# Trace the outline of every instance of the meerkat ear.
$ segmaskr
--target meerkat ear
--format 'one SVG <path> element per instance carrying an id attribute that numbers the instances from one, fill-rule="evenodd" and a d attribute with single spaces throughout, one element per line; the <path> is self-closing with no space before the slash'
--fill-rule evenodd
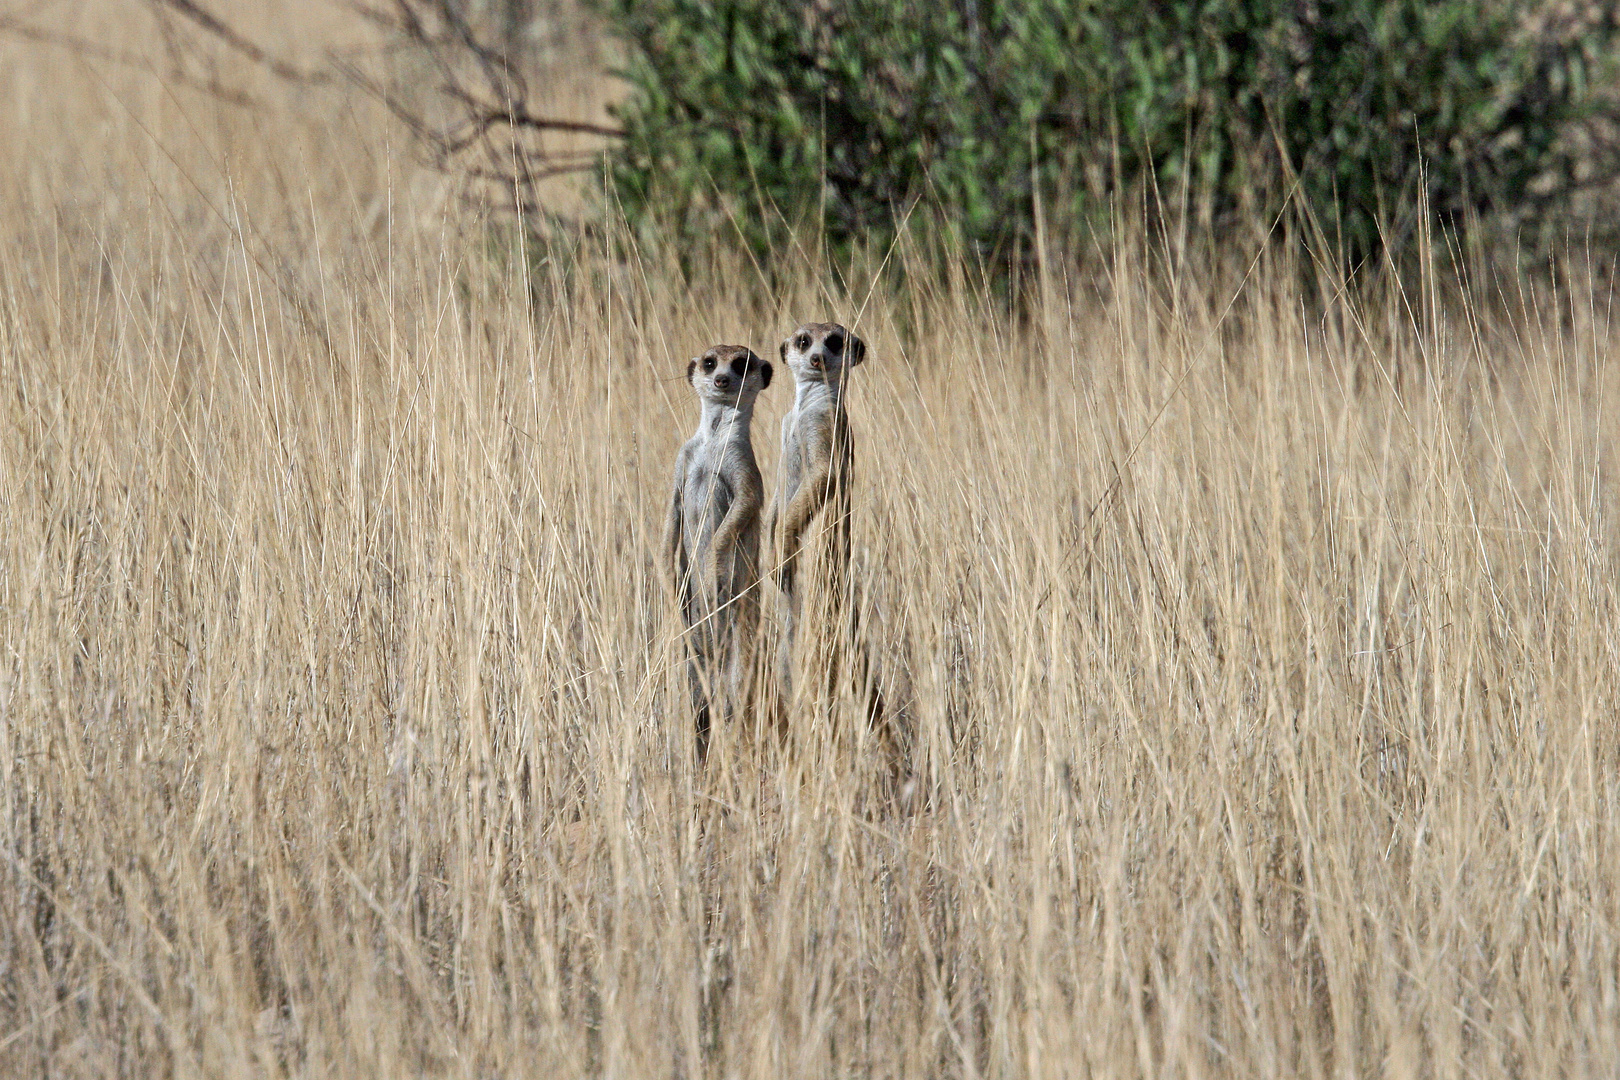
<path id="1" fill-rule="evenodd" d="M 788 340 L 784 339 L 779 346 L 779 357 L 781 362 L 785 364 L 788 361 L 786 356 L 788 345 Z"/>
<path id="2" fill-rule="evenodd" d="M 686 369 L 686 380 L 690 383 L 697 364 L 697 358 L 689 359 Z"/>
<path id="3" fill-rule="evenodd" d="M 858 365 L 865 359 L 866 351 L 866 345 L 861 339 L 852 333 L 847 335 L 847 342 L 845 348 L 845 355 L 850 366 Z"/>
<path id="4" fill-rule="evenodd" d="M 762 378 L 761 389 L 768 388 L 772 380 L 773 374 L 773 368 L 770 361 L 760 361 Z"/>

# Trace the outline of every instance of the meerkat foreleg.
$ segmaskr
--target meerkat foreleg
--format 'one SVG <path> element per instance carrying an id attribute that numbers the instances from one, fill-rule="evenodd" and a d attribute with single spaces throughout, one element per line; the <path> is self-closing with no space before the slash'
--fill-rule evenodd
<path id="1" fill-rule="evenodd" d="M 796 587 L 796 570 L 802 544 L 802 535 L 811 519 L 827 503 L 831 471 L 828 455 L 821 453 L 810 457 L 814 463 L 777 521 L 777 540 L 780 553 L 776 576 L 780 594 L 779 608 L 782 622 L 782 634 L 778 665 L 778 677 L 784 700 L 792 699 L 794 652 L 803 599 Z"/>
<path id="2" fill-rule="evenodd" d="M 677 599 L 684 614 L 691 596 L 690 568 L 684 529 L 684 492 L 690 452 L 688 447 L 683 446 L 677 456 L 675 472 L 661 547 L 664 564 Z"/>
<path id="3" fill-rule="evenodd" d="M 687 578 L 687 562 L 683 541 L 682 516 L 683 510 L 681 485 L 677 482 L 671 499 L 669 512 L 661 545 L 663 561 L 676 597 L 681 603 L 683 612 L 690 594 L 690 584 Z"/>
<path id="4" fill-rule="evenodd" d="M 792 699 L 793 654 L 800 609 L 800 597 L 786 586 L 779 590 L 778 607 L 781 624 L 781 634 L 779 650 L 776 661 L 776 666 L 780 692 L 784 703 Z"/>
<path id="5" fill-rule="evenodd" d="M 715 529 L 708 554 L 708 564 L 705 568 L 706 581 L 712 582 L 717 594 L 725 600 L 732 599 L 730 594 L 752 586 L 753 582 L 721 582 L 720 569 L 732 556 L 739 539 L 750 523 L 757 520 L 763 500 L 757 484 L 734 484 L 735 496 L 723 519 Z"/>
<path id="6" fill-rule="evenodd" d="M 766 561 L 777 560 L 777 565 L 771 566 L 768 572 L 773 579 L 780 582 L 780 542 L 778 534 L 778 511 L 777 500 L 773 498 L 764 510 L 761 535 L 764 539 Z"/>
<path id="7" fill-rule="evenodd" d="M 784 592 L 792 592 L 794 588 L 794 575 L 802 544 L 802 536 L 810 521 L 827 503 L 831 493 L 832 475 L 830 455 L 818 452 L 812 459 L 812 464 L 782 515 L 780 538 L 782 551 L 778 579 Z"/>

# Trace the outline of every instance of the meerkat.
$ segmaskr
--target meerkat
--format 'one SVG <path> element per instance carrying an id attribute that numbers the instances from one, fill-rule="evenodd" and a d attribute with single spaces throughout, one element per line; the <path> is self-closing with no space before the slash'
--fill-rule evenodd
<path id="1" fill-rule="evenodd" d="M 760 515 L 764 500 L 762 479 L 751 444 L 750 426 L 756 396 L 771 383 L 773 367 L 744 346 L 717 346 L 688 362 L 687 379 L 702 403 L 697 433 L 683 445 L 678 455 L 664 541 L 667 568 L 672 574 L 686 631 L 688 677 L 695 714 L 699 762 L 706 756 L 713 713 L 729 714 L 745 701 L 752 663 L 751 646 L 757 633 Z"/>
<path id="2" fill-rule="evenodd" d="M 794 375 L 795 402 L 783 420 L 780 478 L 765 530 L 776 549 L 776 570 L 782 631 L 778 669 L 783 705 L 791 702 L 795 642 L 808 600 L 815 630 L 803 651 L 811 691 L 830 702 L 843 688 L 863 700 L 868 728 L 877 736 L 894 795 L 902 808 L 913 804 L 917 784 L 909 774 L 908 751 L 913 696 L 904 646 L 885 646 L 880 661 L 861 626 L 859 584 L 851 579 L 851 492 L 854 458 L 853 439 L 844 401 L 850 370 L 866 360 L 866 343 L 837 323 L 816 323 L 800 326 L 780 345 L 780 357 Z"/>
<path id="3" fill-rule="evenodd" d="M 854 608 L 844 598 L 850 554 L 850 487 L 853 471 L 853 443 L 843 398 L 848 371 L 865 360 L 866 344 L 838 323 L 814 323 L 802 325 L 780 344 L 780 357 L 794 375 L 795 402 L 782 421 L 780 478 L 767 529 L 776 548 L 782 634 L 778 673 L 784 699 L 791 699 L 793 655 L 805 591 L 799 578 L 807 539 L 814 543 L 825 612 L 833 633 L 843 633 Z"/>

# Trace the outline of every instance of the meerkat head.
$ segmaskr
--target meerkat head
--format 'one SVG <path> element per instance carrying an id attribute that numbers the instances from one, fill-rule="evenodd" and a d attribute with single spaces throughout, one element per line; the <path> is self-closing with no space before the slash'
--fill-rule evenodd
<path id="1" fill-rule="evenodd" d="M 834 323 L 810 323 L 799 326 L 780 346 L 781 360 L 790 367 L 797 381 L 839 384 L 846 370 L 861 363 L 865 359 L 866 347 L 864 342 L 841 325 Z"/>
<path id="2" fill-rule="evenodd" d="M 759 392 L 769 386 L 773 373 L 772 365 L 745 347 L 720 345 L 689 361 L 687 368 L 687 378 L 702 400 L 735 407 L 749 404 Z"/>

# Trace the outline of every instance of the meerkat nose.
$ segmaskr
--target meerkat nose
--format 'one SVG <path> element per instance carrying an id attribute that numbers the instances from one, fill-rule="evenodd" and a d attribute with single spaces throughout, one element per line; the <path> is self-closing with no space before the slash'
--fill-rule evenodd
<path id="1" fill-rule="evenodd" d="M 729 375 L 716 375 L 713 380 L 715 387 L 722 390 L 727 389 L 731 386 L 732 381 Z"/>

